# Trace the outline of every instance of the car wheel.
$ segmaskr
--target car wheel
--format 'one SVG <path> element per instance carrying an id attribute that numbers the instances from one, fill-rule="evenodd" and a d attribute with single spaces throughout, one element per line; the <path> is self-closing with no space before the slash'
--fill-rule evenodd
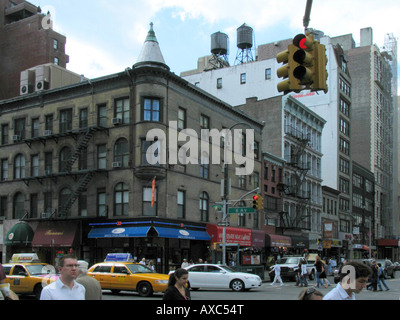
<path id="1" fill-rule="evenodd" d="M 245 288 L 243 281 L 239 279 L 236 279 L 232 281 L 230 286 L 233 291 L 238 292 L 243 291 Z"/>
<path id="2" fill-rule="evenodd" d="M 152 295 L 153 293 L 153 289 L 150 283 L 146 282 L 143 282 L 139 284 L 137 290 L 140 296 L 143 297 L 148 297 Z"/>
<path id="3" fill-rule="evenodd" d="M 38 284 L 35 285 L 33 293 L 34 293 L 36 299 L 39 300 L 40 300 L 41 293 L 43 288 L 42 283 Z"/>

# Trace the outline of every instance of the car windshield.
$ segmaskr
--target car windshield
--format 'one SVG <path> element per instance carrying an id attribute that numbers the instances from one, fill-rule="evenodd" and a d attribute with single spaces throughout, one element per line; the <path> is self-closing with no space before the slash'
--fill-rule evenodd
<path id="1" fill-rule="evenodd" d="M 227 266 L 221 266 L 219 267 L 229 272 L 237 272 L 231 268 Z"/>
<path id="2" fill-rule="evenodd" d="M 139 264 L 128 264 L 126 265 L 132 273 L 154 273 L 156 272 L 147 267 L 143 265 Z"/>
<path id="3" fill-rule="evenodd" d="M 298 264 L 299 262 L 299 258 L 291 257 L 287 257 L 289 258 L 283 258 L 277 263 L 280 264 Z"/>
<path id="4" fill-rule="evenodd" d="M 30 275 L 46 275 L 50 273 L 51 271 L 52 268 L 54 274 L 54 270 L 55 269 L 49 266 L 47 268 L 45 264 L 41 264 L 43 265 L 30 265 L 26 266 L 26 268 L 28 271 Z"/>

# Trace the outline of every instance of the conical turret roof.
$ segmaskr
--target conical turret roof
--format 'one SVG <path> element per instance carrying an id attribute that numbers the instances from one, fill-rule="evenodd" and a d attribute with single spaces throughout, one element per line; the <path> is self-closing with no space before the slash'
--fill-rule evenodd
<path id="1" fill-rule="evenodd" d="M 153 23 L 150 23 L 150 30 L 149 30 L 145 41 L 140 54 L 136 63 L 135 66 L 139 64 L 152 64 L 152 63 L 165 65 L 165 62 L 158 43 L 155 33 L 153 29 Z"/>

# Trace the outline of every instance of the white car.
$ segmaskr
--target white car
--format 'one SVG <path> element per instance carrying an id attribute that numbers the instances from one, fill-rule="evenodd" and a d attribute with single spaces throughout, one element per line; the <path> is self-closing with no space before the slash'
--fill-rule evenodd
<path id="1" fill-rule="evenodd" d="M 188 283 L 189 281 L 189 287 L 193 290 L 201 288 L 214 289 L 231 289 L 236 292 L 248 290 L 262 286 L 262 281 L 260 277 L 256 275 L 248 273 L 237 272 L 227 266 L 215 264 L 196 264 L 183 268 L 189 271 Z"/>

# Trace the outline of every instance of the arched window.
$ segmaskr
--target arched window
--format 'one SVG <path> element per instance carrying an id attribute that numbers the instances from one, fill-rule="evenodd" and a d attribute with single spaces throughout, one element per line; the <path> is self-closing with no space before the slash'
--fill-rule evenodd
<path id="1" fill-rule="evenodd" d="M 69 201 L 72 194 L 72 192 L 69 188 L 65 188 L 61 190 L 59 194 L 59 215 L 71 216 L 71 208 L 69 204 Z"/>
<path id="2" fill-rule="evenodd" d="M 209 197 L 207 193 L 206 192 L 202 192 L 200 196 L 200 200 L 199 204 L 200 210 L 200 220 L 204 222 L 208 222 L 209 216 Z"/>
<path id="3" fill-rule="evenodd" d="M 114 195 L 114 215 L 117 216 L 128 216 L 129 212 L 129 190 L 127 184 L 123 183 L 118 183 L 115 188 Z"/>
<path id="4" fill-rule="evenodd" d="M 128 141 L 124 138 L 119 138 L 115 144 L 114 149 L 114 162 L 120 162 L 123 168 L 124 167 L 128 167 L 129 161 L 129 152 Z"/>
<path id="5" fill-rule="evenodd" d="M 13 203 L 13 218 L 16 219 L 21 219 L 24 215 L 25 211 L 24 206 L 25 198 L 23 194 L 22 193 L 18 193 L 14 196 Z"/>
<path id="6" fill-rule="evenodd" d="M 71 151 L 69 147 L 65 147 L 61 149 L 59 157 L 59 172 L 67 172 L 68 170 L 68 163 L 71 157 Z"/>
<path id="7" fill-rule="evenodd" d="M 18 154 L 15 158 L 14 163 L 14 178 L 16 179 L 20 179 L 25 178 L 25 159 L 23 155 L 22 154 Z"/>

